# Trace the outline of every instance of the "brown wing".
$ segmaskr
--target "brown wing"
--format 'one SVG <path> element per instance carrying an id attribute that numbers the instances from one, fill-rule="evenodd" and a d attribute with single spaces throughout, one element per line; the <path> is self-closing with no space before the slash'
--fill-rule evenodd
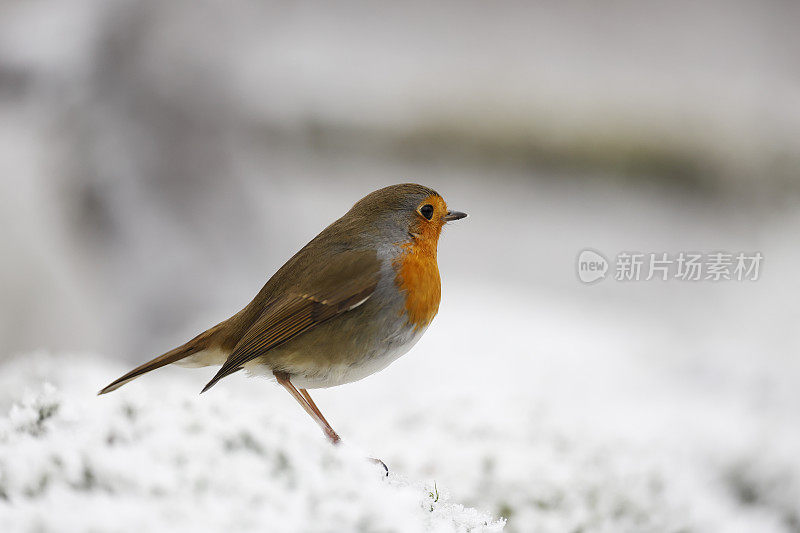
<path id="1" fill-rule="evenodd" d="M 373 250 L 339 252 L 318 270 L 306 270 L 302 277 L 307 280 L 305 284 L 296 284 L 283 295 L 279 295 L 266 305 L 260 316 L 244 334 L 218 372 L 201 392 L 207 391 L 221 379 L 241 369 L 245 363 L 264 354 L 271 349 L 338 315 L 346 312 L 362 304 L 372 295 L 378 282 L 380 264 Z"/>

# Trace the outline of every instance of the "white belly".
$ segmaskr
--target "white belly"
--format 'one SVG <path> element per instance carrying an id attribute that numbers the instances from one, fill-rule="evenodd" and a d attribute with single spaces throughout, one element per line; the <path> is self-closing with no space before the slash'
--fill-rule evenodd
<path id="1" fill-rule="evenodd" d="M 415 329 L 410 327 L 383 344 L 387 347 L 356 363 L 345 365 L 334 365 L 321 372 L 319 368 L 310 366 L 305 373 L 300 369 L 294 370 L 290 381 L 297 387 L 305 389 L 328 388 L 360 380 L 385 368 L 394 361 L 409 351 L 423 335 L 426 328 Z M 249 363 L 244 365 L 245 370 L 252 375 L 265 375 L 272 376 L 271 370 L 262 364 L 254 363 Z"/>

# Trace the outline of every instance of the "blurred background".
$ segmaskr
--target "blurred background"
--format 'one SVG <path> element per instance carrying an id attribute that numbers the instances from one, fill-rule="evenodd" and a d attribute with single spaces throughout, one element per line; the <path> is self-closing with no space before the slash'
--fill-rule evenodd
<path id="1" fill-rule="evenodd" d="M 319 396 L 350 435 L 374 446 L 411 474 L 436 477 L 464 502 L 509 517 L 510 530 L 546 529 L 542 516 L 563 511 L 564 500 L 541 497 L 558 489 L 560 477 L 516 466 L 541 443 L 535 430 L 506 451 L 494 439 L 473 456 L 446 455 L 441 449 L 405 454 L 410 442 L 370 424 L 379 412 L 390 424 L 414 417 L 396 407 L 423 389 L 478 405 L 475 424 L 509 417 L 509 432 L 530 420 L 527 408 L 559 422 L 571 416 L 585 434 L 652 443 L 674 438 L 677 450 L 730 451 L 715 475 L 741 521 L 765 519 L 775 531 L 799 531 L 800 468 L 794 455 L 771 449 L 799 442 L 800 394 L 797 323 L 800 132 L 800 4 L 788 1 L 636 2 L 312 2 L 100 0 L 1 0 L 0 13 L 0 358 L 39 349 L 94 351 L 127 364 L 145 361 L 241 309 L 286 259 L 367 192 L 392 183 L 415 181 L 432 187 L 471 218 L 447 228 L 439 247 L 444 302 L 428 339 L 379 376 Z M 756 282 L 604 281 L 588 287 L 576 279 L 575 257 L 587 246 L 614 258 L 619 252 L 762 252 L 761 276 Z M 358 415 L 363 398 L 387 392 L 389 398 Z M 465 436 L 445 429 L 436 442 L 449 448 Z M 719 501 L 710 523 L 731 513 Z M 766 457 L 767 467 L 749 468 Z"/>

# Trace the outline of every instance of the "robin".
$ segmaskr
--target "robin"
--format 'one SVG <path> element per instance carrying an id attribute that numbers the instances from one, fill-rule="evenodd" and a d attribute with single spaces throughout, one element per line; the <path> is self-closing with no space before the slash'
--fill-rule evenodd
<path id="1" fill-rule="evenodd" d="M 400 184 L 379 189 L 360 200 L 342 217 L 327 227 L 282 266 L 243 310 L 178 347 L 130 371 L 101 390 L 98 394 L 105 394 L 148 372 L 172 363 L 187 367 L 222 366 L 201 392 L 206 392 L 223 378 L 243 369 L 250 373 L 272 375 L 320 426 L 333 444 L 341 440 L 309 395 L 308 389 L 332 387 L 359 380 L 384 368 L 409 350 L 421 337 L 437 313 L 441 294 L 436 245 L 445 223 L 465 218 L 466 214 L 448 209 L 442 197 L 432 189 L 416 184 Z"/>

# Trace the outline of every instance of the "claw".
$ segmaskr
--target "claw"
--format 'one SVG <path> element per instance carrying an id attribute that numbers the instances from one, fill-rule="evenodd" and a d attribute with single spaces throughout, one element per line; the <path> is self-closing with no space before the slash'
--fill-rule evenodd
<path id="1" fill-rule="evenodd" d="M 385 463 L 381 460 L 376 458 L 368 458 L 370 462 L 382 466 L 385 471 L 385 475 L 387 478 L 389 474 L 389 470 Z"/>

